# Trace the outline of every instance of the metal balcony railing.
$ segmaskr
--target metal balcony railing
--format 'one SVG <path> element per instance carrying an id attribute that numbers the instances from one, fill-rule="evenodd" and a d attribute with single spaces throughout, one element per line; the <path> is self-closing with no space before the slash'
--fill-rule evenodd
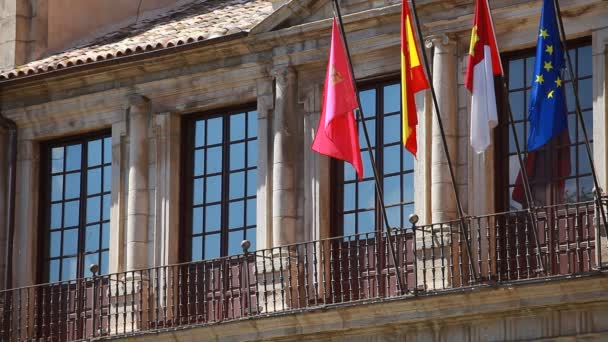
<path id="1" fill-rule="evenodd" d="M 345 303 L 378 301 L 388 298 L 428 295 L 489 284 L 514 283 L 536 279 L 550 280 L 570 275 L 592 273 L 601 262 L 594 202 L 540 208 L 532 217 L 526 210 L 466 218 L 465 222 L 471 245 L 469 256 L 459 221 L 393 230 L 390 240 L 385 232 L 339 237 L 250 252 L 230 257 L 147 269 L 0 291 L 0 340 L 13 341 L 37 340 L 64 341 L 126 336 L 263 316 L 289 313 Z"/>

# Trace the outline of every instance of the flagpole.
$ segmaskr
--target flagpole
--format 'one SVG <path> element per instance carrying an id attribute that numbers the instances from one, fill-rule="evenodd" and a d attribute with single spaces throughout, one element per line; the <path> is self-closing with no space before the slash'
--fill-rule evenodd
<path id="1" fill-rule="evenodd" d="M 566 42 L 566 36 L 560 8 L 558 0 L 553 0 L 555 5 L 554 8 L 556 16 L 558 19 L 560 35 L 560 40 L 564 54 L 566 58 L 570 80 L 572 83 L 575 100 L 575 107 L 579 123 L 582 129 L 586 150 L 589 160 L 595 189 L 596 205 L 598 205 L 604 226 L 605 235 L 608 236 L 608 228 L 606 214 L 601 198 L 602 196 L 594 161 L 589 141 L 588 134 L 582 113 L 581 108 L 578 90 L 578 82 L 575 78 L 572 64 Z"/>
<path id="2" fill-rule="evenodd" d="M 446 156 L 447 162 L 457 206 L 461 228 L 461 232 L 464 236 L 469 259 L 469 268 L 473 275 L 474 280 L 477 281 L 478 278 L 476 269 L 472 264 L 472 256 L 470 239 L 464 216 L 464 211 L 460 199 L 456 183 L 456 180 L 445 135 L 444 128 L 437 99 L 436 94 L 432 80 L 432 75 L 426 53 L 423 51 L 422 55 L 425 69 L 430 80 L 431 78 L 430 86 L 436 117 L 440 132 L 444 152 Z M 410 0 L 413 14 L 415 19 L 418 39 L 422 44 L 423 39 L 421 31 L 419 19 L 416 8 L 415 0 Z"/>
<path id="3" fill-rule="evenodd" d="M 536 207 L 530 186 L 526 167 L 522 157 L 521 147 L 519 143 L 519 140 L 515 126 L 515 122 L 510 103 L 507 84 L 503 71 L 500 76 L 503 96 L 507 104 L 506 108 L 509 116 L 511 130 L 513 135 L 521 173 L 522 177 L 522 181 L 526 198 L 528 205 L 527 211 L 533 226 L 532 228 L 538 251 L 537 256 L 539 266 L 538 273 L 542 273 L 546 268 L 541 255 L 542 251 L 538 234 L 538 222 L 536 212 Z M 487 0 L 488 12 L 490 18 L 493 31 L 494 27 L 491 8 L 489 2 Z"/>
<path id="4" fill-rule="evenodd" d="M 391 241 L 392 237 L 391 229 L 389 222 L 383 197 L 383 192 L 380 185 L 378 172 L 376 166 L 375 159 L 372 151 L 372 147 L 364 117 L 359 94 L 356 83 L 353 79 L 353 85 L 356 95 L 358 108 L 356 111 L 361 122 L 368 150 L 370 161 L 374 176 L 377 197 L 387 232 L 388 241 L 395 269 L 397 285 L 401 294 L 405 293 L 402 283 L 401 274 L 399 268 L 395 249 Z M 340 33 L 343 39 L 345 49 L 351 74 L 354 79 L 354 70 L 352 64 L 350 52 L 344 28 L 339 4 L 337 0 L 333 0 L 334 13 L 338 19 Z"/>

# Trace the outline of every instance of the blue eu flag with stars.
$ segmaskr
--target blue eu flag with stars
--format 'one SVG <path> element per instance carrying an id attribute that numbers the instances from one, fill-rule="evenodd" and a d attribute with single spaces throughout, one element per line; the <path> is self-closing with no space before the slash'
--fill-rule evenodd
<path id="1" fill-rule="evenodd" d="M 528 139 L 528 151 L 536 150 L 544 145 L 567 128 L 567 114 L 564 85 L 562 77 L 564 68 L 564 52 L 561 45 L 554 5 L 554 0 L 544 0 L 542 8 L 538 39 L 534 72 L 529 112 L 530 129 Z"/>

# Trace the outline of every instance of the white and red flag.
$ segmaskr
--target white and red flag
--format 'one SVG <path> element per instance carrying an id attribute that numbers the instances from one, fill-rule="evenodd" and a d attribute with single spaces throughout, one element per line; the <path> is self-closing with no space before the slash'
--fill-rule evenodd
<path id="1" fill-rule="evenodd" d="M 322 110 L 316 135 L 312 147 L 313 151 L 351 163 L 358 175 L 359 179 L 363 179 L 363 169 L 358 134 L 357 125 L 354 114 L 354 110 L 359 107 L 354 87 L 353 77 L 350 70 L 348 58 L 343 40 L 335 17 L 332 27 L 332 34 L 330 52 L 325 82 Z"/>
<path id="2" fill-rule="evenodd" d="M 466 88 L 471 92 L 472 96 L 470 125 L 471 145 L 477 153 L 484 152 L 490 144 L 490 132 L 498 123 L 497 109 L 494 82 L 494 76 L 503 74 L 492 21 L 487 0 L 476 0 L 474 18 L 465 83 Z"/>

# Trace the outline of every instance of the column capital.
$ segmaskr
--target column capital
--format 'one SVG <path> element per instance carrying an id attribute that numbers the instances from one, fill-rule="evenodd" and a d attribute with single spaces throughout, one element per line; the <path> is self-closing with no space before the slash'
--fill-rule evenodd
<path id="1" fill-rule="evenodd" d="M 452 34 L 442 33 L 440 34 L 432 35 L 425 37 L 425 47 L 430 48 L 434 47 L 441 48 L 449 46 L 456 46 L 456 37 Z"/>
<path id="2" fill-rule="evenodd" d="M 287 65 L 283 65 L 285 66 L 275 66 L 275 67 L 271 69 L 270 74 L 272 77 L 276 78 L 277 82 L 285 83 L 291 81 L 295 80 L 296 74 L 296 70 L 293 66 Z"/>
<path id="3" fill-rule="evenodd" d="M 148 106 L 150 103 L 150 99 L 147 97 L 140 94 L 132 94 L 128 96 L 128 102 L 129 106 L 135 107 L 139 107 Z"/>

